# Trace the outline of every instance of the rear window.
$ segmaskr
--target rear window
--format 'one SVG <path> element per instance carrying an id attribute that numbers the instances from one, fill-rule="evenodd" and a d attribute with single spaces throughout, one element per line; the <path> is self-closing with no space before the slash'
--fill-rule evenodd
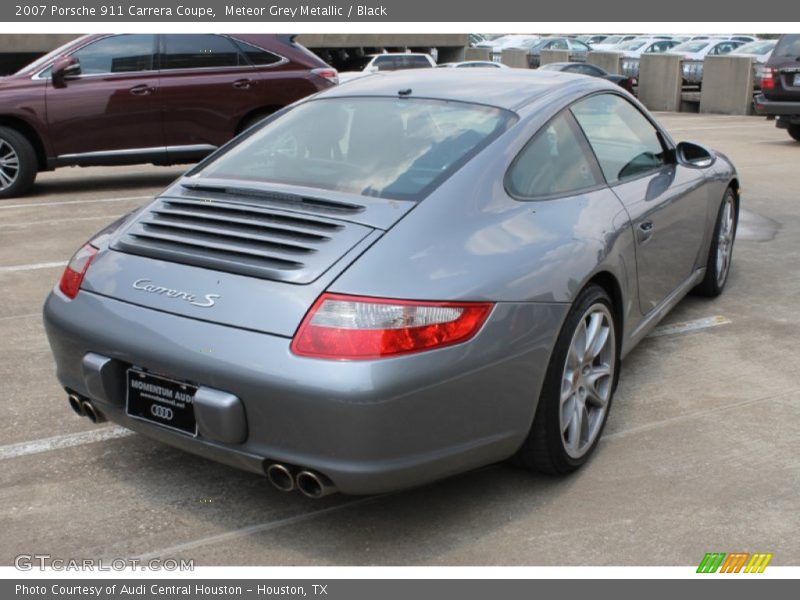
<path id="1" fill-rule="evenodd" d="M 788 57 L 800 57 L 800 35 L 783 35 L 780 39 L 773 53 L 773 57 L 779 57 L 783 58 Z"/>
<path id="2" fill-rule="evenodd" d="M 500 109 L 467 103 L 417 99 L 377 98 L 329 98 L 306 102 L 268 123 L 205 167 L 199 174 L 204 177 L 281 183 L 395 199 L 419 199 L 452 174 L 477 152 L 511 125 L 515 119 L 513 113 Z"/>

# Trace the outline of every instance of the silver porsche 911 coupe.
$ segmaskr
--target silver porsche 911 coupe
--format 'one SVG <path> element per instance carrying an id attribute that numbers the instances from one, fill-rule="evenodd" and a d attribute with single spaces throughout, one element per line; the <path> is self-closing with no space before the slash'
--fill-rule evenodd
<path id="1" fill-rule="evenodd" d="M 603 431 L 623 358 L 687 292 L 718 296 L 728 279 L 739 205 L 739 179 L 725 156 L 693 143 L 677 143 L 631 95 L 612 83 L 578 75 L 510 69 L 434 69 L 376 74 L 301 101 L 255 126 L 193 168 L 150 203 L 103 230 L 76 253 L 45 303 L 44 318 L 60 381 L 75 412 L 98 422 L 107 419 L 178 448 L 264 475 L 279 489 L 319 497 L 337 491 L 352 494 L 379 493 L 413 486 L 512 457 L 523 466 L 554 474 L 570 473 L 587 461 Z"/>

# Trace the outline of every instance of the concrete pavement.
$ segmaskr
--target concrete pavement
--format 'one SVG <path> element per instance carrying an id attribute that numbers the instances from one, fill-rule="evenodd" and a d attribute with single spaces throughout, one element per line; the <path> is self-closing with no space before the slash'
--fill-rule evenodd
<path id="1" fill-rule="evenodd" d="M 800 208 L 798 204 L 800 145 L 761 118 L 666 113 L 658 115 L 675 137 L 707 144 L 727 154 L 740 169 L 743 186 L 743 224 L 726 293 L 714 301 L 688 297 L 665 319 L 664 324 L 720 316 L 729 323 L 646 339 L 626 360 L 605 435 L 593 460 L 581 471 L 562 480 L 533 475 L 503 463 L 408 492 L 369 498 L 334 496 L 318 501 L 273 490 L 265 479 L 192 456 L 137 435 L 103 437 L 94 432 L 109 432 L 73 415 L 57 383 L 39 312 L 44 298 L 60 274 L 63 261 L 98 228 L 139 205 L 180 173 L 181 168 L 144 167 L 64 170 L 41 175 L 33 196 L 0 202 L 0 337 L 3 341 L 0 380 L 0 564 L 10 564 L 19 553 L 47 553 L 60 558 L 147 556 L 193 557 L 198 565 L 484 565 L 690 565 L 710 551 L 773 552 L 775 565 L 800 564 L 798 528 L 800 465 L 795 446 L 800 433 L 800 388 L 794 367 L 800 356 L 797 299 L 800 295 Z"/>

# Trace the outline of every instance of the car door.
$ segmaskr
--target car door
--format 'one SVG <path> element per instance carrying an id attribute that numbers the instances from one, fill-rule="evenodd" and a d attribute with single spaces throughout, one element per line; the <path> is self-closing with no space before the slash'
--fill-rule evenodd
<path id="1" fill-rule="evenodd" d="M 676 165 L 657 127 L 626 99 L 616 94 L 605 93 L 592 96 L 573 105 L 572 111 L 592 146 L 607 182 L 628 211 L 636 241 L 636 253 L 640 308 L 643 314 L 649 313 L 692 275 L 697 267 L 703 243 L 709 199 L 708 192 L 701 172 Z"/>
<path id="2" fill-rule="evenodd" d="M 253 67 L 231 39 L 225 36 L 210 34 L 169 34 L 161 36 L 159 57 L 160 83 L 165 141 L 171 154 L 207 150 L 221 145 L 233 137 L 244 117 L 253 110 L 259 108 L 259 91 L 260 83 Z"/>
<path id="3" fill-rule="evenodd" d="M 132 153 L 163 151 L 164 141 L 162 132 L 159 100 L 158 77 L 153 65 L 156 39 L 153 34 L 108 35 L 93 41 L 69 54 L 80 61 L 80 74 L 67 77 L 65 87 L 56 88 L 48 81 L 46 96 L 48 126 L 55 154 L 62 157 L 74 155 L 128 151 Z"/>

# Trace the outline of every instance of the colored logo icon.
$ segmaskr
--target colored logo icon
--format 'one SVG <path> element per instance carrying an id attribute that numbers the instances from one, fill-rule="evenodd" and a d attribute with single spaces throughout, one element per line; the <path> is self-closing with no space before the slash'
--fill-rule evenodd
<path id="1" fill-rule="evenodd" d="M 763 573 L 773 556 L 771 553 L 753 553 L 740 552 L 736 553 L 706 553 L 704 557 L 701 561 L 696 571 L 698 573 Z"/>

